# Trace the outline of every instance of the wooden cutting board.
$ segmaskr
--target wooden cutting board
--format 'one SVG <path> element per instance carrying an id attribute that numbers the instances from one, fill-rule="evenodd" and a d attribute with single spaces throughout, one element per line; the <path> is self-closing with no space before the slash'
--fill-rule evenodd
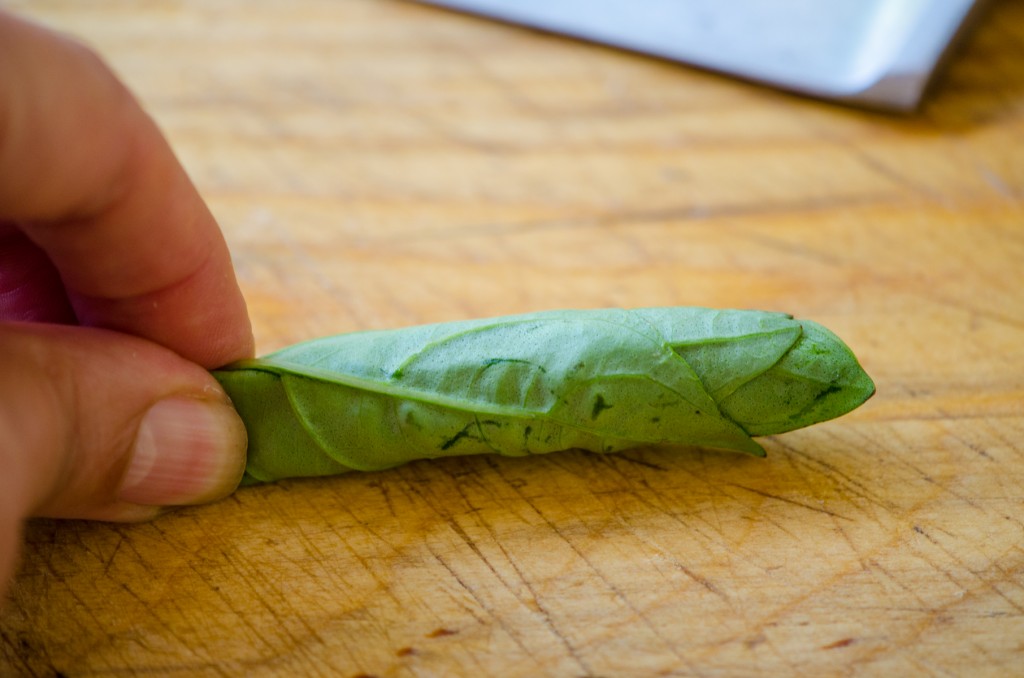
<path id="1" fill-rule="evenodd" d="M 471 458 L 416 463 L 390 471 L 249 488 L 213 506 L 185 509 L 144 525 L 36 521 L 27 528 L 23 564 L 0 618 L 0 675 L 628 676 L 633 675 L 1020 675 L 1024 666 L 1024 4 L 1005 0 L 984 16 L 919 115 L 895 118 L 808 101 L 673 65 L 404 2 L 377 0 L 96 3 L 50 0 L 12 6 L 91 42 L 120 72 L 161 124 L 224 227 L 250 307 L 260 351 L 335 332 L 565 307 L 696 305 L 784 310 L 825 323 L 850 343 L 879 387 L 872 402 L 841 420 L 766 440 L 767 460 L 699 450 L 646 450 L 611 456 L 569 452 L 531 459 Z"/>

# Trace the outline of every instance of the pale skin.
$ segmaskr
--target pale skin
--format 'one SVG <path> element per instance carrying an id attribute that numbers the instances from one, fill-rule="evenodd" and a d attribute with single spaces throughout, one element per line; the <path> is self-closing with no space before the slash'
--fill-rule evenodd
<path id="1" fill-rule="evenodd" d="M 34 516 L 129 521 L 150 519 L 168 507 L 213 501 L 234 491 L 245 464 L 245 431 L 222 390 L 206 370 L 253 355 L 253 338 L 246 310 L 219 227 L 151 118 L 96 54 L 75 41 L 0 11 L 0 394 L 0 598 L 15 573 L 23 521 Z"/>

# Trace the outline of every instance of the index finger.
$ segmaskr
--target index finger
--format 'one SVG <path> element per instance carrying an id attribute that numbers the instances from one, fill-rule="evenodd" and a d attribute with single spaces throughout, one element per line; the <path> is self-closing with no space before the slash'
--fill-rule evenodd
<path id="1" fill-rule="evenodd" d="M 153 340 L 208 368 L 252 355 L 252 331 L 221 230 L 155 124 L 99 57 L 78 43 L 0 11 L 0 217 L 18 222 L 28 237 L 43 249 L 57 268 L 79 322 L 122 331 Z"/>

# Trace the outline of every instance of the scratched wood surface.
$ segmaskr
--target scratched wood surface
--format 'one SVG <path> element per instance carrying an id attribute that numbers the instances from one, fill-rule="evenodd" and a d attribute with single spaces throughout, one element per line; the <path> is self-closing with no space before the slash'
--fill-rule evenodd
<path id="1" fill-rule="evenodd" d="M 385 472 L 251 488 L 213 506 L 189 509 L 137 526 L 39 521 L 28 526 L 25 560 L 0 619 L 0 675 L 642 676 L 667 675 L 1021 675 L 1024 663 L 1024 2 L 997 1 L 955 58 L 919 115 L 900 119 L 808 101 L 657 61 L 392 0 L 84 2 L 41 0 L 12 6 L 87 40 L 108 58 L 161 123 L 224 227 L 248 298 L 261 352 L 327 333 L 553 308 L 687 304 L 785 310 L 823 322 L 851 343 L 880 390 L 864 408 L 838 421 L 766 440 L 766 461 L 691 449 L 600 456 L 569 452 L 533 459 L 471 458 L 418 463 Z"/>

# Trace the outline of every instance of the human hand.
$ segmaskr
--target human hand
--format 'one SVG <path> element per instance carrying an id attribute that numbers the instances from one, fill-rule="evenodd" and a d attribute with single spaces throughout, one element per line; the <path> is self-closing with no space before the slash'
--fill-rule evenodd
<path id="1" fill-rule="evenodd" d="M 221 389 L 206 370 L 253 354 L 252 332 L 225 243 L 215 221 L 153 122 L 97 56 L 72 40 L 0 12 L 0 424 L 0 595 L 12 575 L 22 520 L 34 515 L 126 521 L 153 518 L 163 507 L 211 501 L 234 491 L 245 463 L 245 430 Z"/>

